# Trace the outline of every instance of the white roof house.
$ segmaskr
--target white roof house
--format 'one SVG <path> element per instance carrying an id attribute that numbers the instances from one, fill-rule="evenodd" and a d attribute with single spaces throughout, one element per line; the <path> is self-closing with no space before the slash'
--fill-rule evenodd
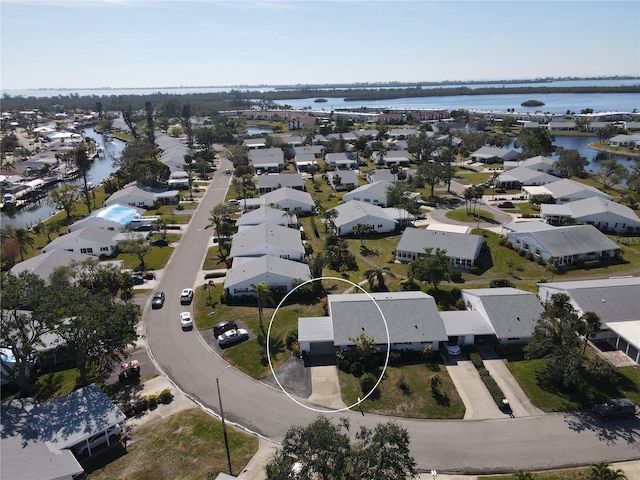
<path id="1" fill-rule="evenodd" d="M 342 200 L 344 202 L 355 200 L 381 206 L 386 208 L 387 202 L 387 189 L 393 185 L 385 180 L 363 185 L 348 192 L 343 195 Z"/>
<path id="2" fill-rule="evenodd" d="M 65 250 L 71 252 L 85 254 L 95 256 L 105 256 L 110 257 L 117 253 L 117 237 L 121 232 L 86 226 L 54 239 L 42 248 L 42 252 L 46 253 L 55 250 Z"/>
<path id="3" fill-rule="evenodd" d="M 451 263 L 452 268 L 467 269 L 474 265 L 480 253 L 482 246 L 482 237 L 478 235 L 439 231 L 416 228 L 407 228 L 404 231 L 396 249 L 396 259 L 401 262 L 407 263 L 425 256 L 425 249 L 430 248 L 444 250 Z"/>
<path id="4" fill-rule="evenodd" d="M 278 172 L 284 168 L 284 154 L 281 148 L 265 148 L 263 149 L 254 149 L 249 151 L 249 161 L 256 171 L 261 170 L 264 172 Z"/>
<path id="5" fill-rule="evenodd" d="M 356 156 L 352 153 L 348 152 L 342 153 L 327 153 L 325 157 L 325 163 L 335 166 L 339 170 L 346 170 L 357 169 L 358 163 Z"/>
<path id="6" fill-rule="evenodd" d="M 33 273 L 46 281 L 56 268 L 69 265 L 74 262 L 79 263 L 91 257 L 86 254 L 82 254 L 78 252 L 72 252 L 64 250 L 50 250 L 23 261 L 17 263 L 11 268 L 10 272 L 16 276 L 23 272 Z"/>
<path id="7" fill-rule="evenodd" d="M 161 190 L 153 189 L 135 184 L 133 184 L 115 192 L 104 202 L 104 206 L 110 206 L 115 204 L 124 205 L 148 209 L 154 207 L 159 203 L 178 203 L 179 190 Z"/>
<path id="8" fill-rule="evenodd" d="M 609 145 L 618 147 L 625 146 L 632 146 L 636 145 L 640 143 L 640 134 L 630 134 L 632 135 L 620 134 L 622 135 L 617 135 L 608 139 L 607 142 Z"/>
<path id="9" fill-rule="evenodd" d="M 382 180 L 386 181 L 390 183 L 395 183 L 398 179 L 399 175 L 394 175 L 390 169 L 376 169 L 367 171 L 367 178 L 370 183 L 374 183 Z M 417 173 L 416 169 L 405 168 L 401 168 L 406 180 L 411 177 L 415 177 Z"/>
<path id="10" fill-rule="evenodd" d="M 630 207 L 598 197 L 592 197 L 586 199 L 560 204 L 541 204 L 541 217 L 548 223 L 554 225 L 561 225 L 567 218 L 571 218 L 579 222 L 591 224 L 600 230 L 606 232 L 611 231 L 623 233 L 640 231 L 640 219 Z"/>
<path id="11" fill-rule="evenodd" d="M 95 211 L 90 214 L 86 217 L 73 223 L 68 230 L 71 232 L 88 227 L 104 230 L 115 231 L 125 231 L 130 223 L 134 220 L 144 215 L 145 210 L 141 208 L 117 204 L 112 204 L 108 206 Z"/>
<path id="12" fill-rule="evenodd" d="M 376 151 L 373 152 L 371 157 L 376 165 L 387 165 L 385 166 L 395 165 L 407 167 L 409 166 L 411 159 L 411 155 L 408 151 L 404 150 L 387 150 L 385 154 L 381 160 L 380 157 L 380 152 Z"/>
<path id="13" fill-rule="evenodd" d="M 317 158 L 313 153 L 297 153 L 294 159 L 295 164 L 298 172 L 314 172 L 317 168 L 318 163 Z"/>
<path id="14" fill-rule="evenodd" d="M 340 170 L 336 171 L 331 171 L 326 173 L 328 181 L 332 188 L 336 191 L 341 191 L 350 190 L 356 188 L 359 184 L 357 172 L 353 170 Z"/>
<path id="15" fill-rule="evenodd" d="M 484 146 L 471 154 L 472 161 L 491 164 L 492 163 L 514 160 L 517 156 L 518 152 L 505 148 Z"/>
<path id="16" fill-rule="evenodd" d="M 298 173 L 294 174 L 259 175 L 257 188 L 260 195 L 266 194 L 279 188 L 286 187 L 301 191 L 305 190 L 304 180 L 301 174 Z"/>
<path id="17" fill-rule="evenodd" d="M 536 171 L 549 173 L 553 173 L 555 166 L 555 160 L 551 158 L 543 156 L 536 156 L 525 160 L 519 161 L 508 161 L 504 162 L 504 170 L 507 171 L 513 169 L 517 167 L 525 167 Z"/>
<path id="18" fill-rule="evenodd" d="M 373 226 L 373 232 L 380 233 L 390 232 L 395 230 L 397 223 L 394 219 L 389 216 L 382 207 L 353 200 L 332 208 L 337 212 L 337 216 L 334 220 L 337 235 L 348 235 L 352 233 L 356 224 L 367 224 Z"/>
<path id="19" fill-rule="evenodd" d="M 277 225 L 261 224 L 240 231 L 233 235 L 229 258 L 242 257 L 258 257 L 264 255 L 270 255 L 282 258 L 300 261 L 304 258 L 305 251 L 302 243 L 300 231 L 299 230 Z"/>
<path id="20" fill-rule="evenodd" d="M 560 180 L 560 178 L 551 174 L 534 170 L 521 166 L 502 173 L 495 178 L 494 183 L 496 187 L 509 188 L 517 188 L 526 185 L 543 185 Z"/>
<path id="21" fill-rule="evenodd" d="M 539 196 L 551 195 L 556 201 L 556 203 L 565 203 L 571 201 L 579 200 L 592 197 L 600 197 L 609 200 L 613 200 L 613 197 L 601 191 L 594 187 L 568 179 L 563 179 L 541 186 L 523 186 L 522 190 L 528 200 L 529 199 Z"/>
<path id="22" fill-rule="evenodd" d="M 262 149 L 266 148 L 266 138 L 264 137 L 260 137 L 256 138 L 248 138 L 243 141 L 244 145 L 250 150 L 255 149 Z"/>
<path id="23" fill-rule="evenodd" d="M 386 293 L 328 295 L 328 300 L 330 324 L 326 321 L 327 317 L 299 318 L 299 338 L 301 349 L 309 348 L 308 352 L 313 353 L 313 342 L 329 342 L 335 347 L 348 347 L 354 345 L 354 339 L 363 333 L 373 338 L 376 345 L 383 351 L 387 351 L 387 343 L 393 349 L 410 349 L 417 350 L 430 343 L 436 351 L 439 347 L 439 342 L 449 340 L 433 297 L 423 292 L 389 292 Z"/>
<path id="24" fill-rule="evenodd" d="M 235 225 L 240 229 L 255 226 L 261 224 L 273 224 L 288 227 L 293 227 L 297 226 L 297 217 L 293 212 L 271 207 L 266 205 L 262 205 L 258 208 L 247 212 L 237 218 Z"/>
<path id="25" fill-rule="evenodd" d="M 251 292 L 252 286 L 264 282 L 280 292 L 285 293 L 289 292 L 297 283 L 306 281 L 311 279 L 309 268 L 307 264 L 269 255 L 264 255 L 260 257 L 234 257 L 232 268 L 227 271 L 224 283 L 224 289 L 230 295 L 255 295 Z"/>
<path id="26" fill-rule="evenodd" d="M 579 261 L 600 258 L 614 257 L 620 252 L 617 244 L 591 225 L 573 225 L 544 230 L 519 232 L 513 231 L 507 234 L 507 239 L 516 250 L 523 250 L 533 255 L 536 259 L 540 258 L 547 262 L 552 258 L 557 259 L 559 267 L 574 264 Z"/>
<path id="27" fill-rule="evenodd" d="M 312 212 L 315 208 L 315 203 L 311 195 L 305 191 L 301 191 L 286 187 L 283 187 L 263 195 L 260 197 L 265 205 L 277 205 L 284 210 L 294 211 L 298 208 L 304 212 Z"/>

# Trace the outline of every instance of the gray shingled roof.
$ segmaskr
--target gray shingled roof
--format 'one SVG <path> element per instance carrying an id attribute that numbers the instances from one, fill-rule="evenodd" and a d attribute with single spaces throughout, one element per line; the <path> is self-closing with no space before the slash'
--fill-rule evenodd
<path id="1" fill-rule="evenodd" d="M 16 276 L 25 271 L 32 273 L 46 281 L 56 268 L 69 265 L 73 262 L 81 262 L 89 258 L 96 258 L 89 255 L 63 250 L 52 250 L 15 264 L 11 269 L 11 273 Z"/>
<path id="2" fill-rule="evenodd" d="M 586 199 L 569 202 L 565 204 L 570 210 L 571 216 L 578 220 L 583 217 L 589 217 L 595 214 L 604 213 L 610 213 L 624 218 L 634 222 L 640 222 L 640 219 L 631 208 L 616 202 L 607 200 L 600 197 L 592 197 Z"/>
<path id="3" fill-rule="evenodd" d="M 234 259 L 233 267 L 227 271 L 224 283 L 224 288 L 231 288 L 236 285 L 240 285 L 265 274 L 267 275 L 260 280 L 272 285 L 270 278 L 276 283 L 281 283 L 280 278 L 305 281 L 311 278 L 308 265 L 303 263 L 268 255 L 267 255 L 246 260 L 238 258 Z"/>
<path id="4" fill-rule="evenodd" d="M 534 183 L 537 184 L 544 184 L 559 180 L 559 177 L 546 173 L 537 171 L 523 166 L 520 166 L 507 171 L 499 175 L 496 179 L 497 182 L 508 182 L 517 181 L 525 185 Z"/>
<path id="5" fill-rule="evenodd" d="M 286 226 L 288 224 L 293 224 L 297 223 L 297 219 L 296 215 L 292 213 L 288 215 L 287 211 L 280 209 L 271 207 L 267 205 L 262 205 L 256 209 L 248 211 L 239 217 L 236 222 L 236 226 L 253 226 L 266 223 Z"/>
<path id="6" fill-rule="evenodd" d="M 264 246 L 264 251 L 274 247 L 294 251 L 304 256 L 304 248 L 302 244 L 300 232 L 298 230 L 278 225 L 268 224 L 261 224 L 243 230 L 233 235 L 230 257 L 240 256 L 247 252 L 251 252 L 260 247 Z"/>
<path id="7" fill-rule="evenodd" d="M 366 184 L 352 190 L 344 195 L 343 197 L 351 198 L 362 194 L 370 192 L 383 198 L 386 198 L 386 192 L 389 187 L 393 186 L 393 184 L 387 181 L 383 180 L 372 183 Z"/>
<path id="8" fill-rule="evenodd" d="M 617 249 L 618 245 L 603 234 L 598 229 L 591 225 L 578 225 L 572 226 L 558 227 L 548 230 L 533 232 L 530 234 L 551 256 L 558 257 Z"/>
<path id="9" fill-rule="evenodd" d="M 375 217 L 391 221 L 395 221 L 386 213 L 382 207 L 367 203 L 353 200 L 332 208 L 339 213 L 334 222 L 337 228 L 338 227 L 366 217 Z"/>
<path id="10" fill-rule="evenodd" d="M 537 297 L 532 293 L 513 288 L 503 288 L 473 289 L 462 291 L 464 293 L 478 297 L 483 305 L 486 315 L 494 330 L 498 339 L 519 338 L 529 338 L 534 324 L 540 316 L 544 309 Z"/>
<path id="11" fill-rule="evenodd" d="M 301 174 L 294 174 L 263 175 L 258 176 L 258 189 L 266 188 L 295 187 L 304 187 L 304 181 Z"/>
<path id="12" fill-rule="evenodd" d="M 334 338 L 334 345 L 339 346 L 354 345 L 350 338 L 356 338 L 362 333 L 374 338 L 376 344 L 383 345 L 387 344 L 387 331 L 380 310 L 384 316 L 388 330 L 390 343 L 413 343 L 446 341 L 448 338 L 434 299 L 429 295 L 422 292 L 392 292 L 388 293 L 371 293 L 375 303 L 365 294 L 351 294 L 329 295 L 329 311 L 333 322 Z"/>
<path id="13" fill-rule="evenodd" d="M 474 234 L 466 234 L 428 230 L 416 228 L 407 228 L 403 233 L 396 250 L 409 252 L 424 253 L 425 248 L 438 248 L 446 250 L 446 257 L 475 260 L 479 252 L 482 245 L 482 237 Z"/>
<path id="14" fill-rule="evenodd" d="M 602 196 L 600 197 L 611 199 L 612 197 L 594 187 L 568 179 L 562 179 L 545 185 L 545 189 L 549 191 L 555 198 L 561 198 L 582 191 L 586 191 L 596 196 Z"/>

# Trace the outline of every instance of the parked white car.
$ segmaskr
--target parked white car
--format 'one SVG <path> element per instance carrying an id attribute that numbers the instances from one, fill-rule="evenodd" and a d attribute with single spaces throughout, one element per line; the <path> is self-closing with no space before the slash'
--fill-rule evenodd
<path id="1" fill-rule="evenodd" d="M 116 424 L 108 428 L 105 432 L 101 432 L 89 438 L 88 441 L 83 441 L 72 448 L 73 452 L 77 455 L 82 455 L 89 452 L 89 448 L 91 450 L 91 454 L 95 453 L 95 449 L 108 442 L 110 446 L 117 442 L 122 431 L 120 425 Z"/>
<path id="2" fill-rule="evenodd" d="M 249 338 L 249 334 L 247 330 L 239 328 L 240 329 L 235 329 L 229 330 L 221 334 L 218 338 L 219 346 L 223 348 L 234 344 L 239 343 Z"/>
<path id="3" fill-rule="evenodd" d="M 193 289 L 189 288 L 186 288 L 182 290 L 180 300 L 181 304 L 190 304 L 193 298 L 194 293 Z"/>

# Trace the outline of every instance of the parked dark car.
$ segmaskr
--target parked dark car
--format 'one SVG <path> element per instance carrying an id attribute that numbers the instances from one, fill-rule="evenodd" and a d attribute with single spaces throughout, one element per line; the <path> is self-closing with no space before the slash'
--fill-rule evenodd
<path id="1" fill-rule="evenodd" d="M 616 399 L 612 399 L 602 404 L 597 404 L 593 406 L 593 411 L 603 419 L 606 421 L 614 417 L 631 417 L 635 415 L 636 411 L 636 406 L 629 398 L 620 398 Z"/>
<path id="2" fill-rule="evenodd" d="M 165 239 L 161 238 L 159 239 L 157 239 L 149 243 L 153 246 L 164 247 L 165 247 L 169 245 L 169 241 Z"/>
<path id="3" fill-rule="evenodd" d="M 157 292 L 153 295 L 152 302 L 152 307 L 153 309 L 157 309 L 162 308 L 163 305 L 165 300 L 165 294 L 162 292 Z"/>
<path id="4" fill-rule="evenodd" d="M 134 285 L 143 285 L 145 280 L 143 275 L 137 274 L 133 274 L 132 277 Z"/>
<path id="5" fill-rule="evenodd" d="M 218 337 L 223 333 L 229 330 L 236 329 L 239 327 L 235 321 L 223 321 L 214 325 L 213 330 L 214 335 L 216 338 Z"/>
<path id="6" fill-rule="evenodd" d="M 513 203 L 509 201 L 504 201 L 506 202 L 501 202 L 497 204 L 497 207 L 500 208 L 515 208 L 514 204 Z"/>

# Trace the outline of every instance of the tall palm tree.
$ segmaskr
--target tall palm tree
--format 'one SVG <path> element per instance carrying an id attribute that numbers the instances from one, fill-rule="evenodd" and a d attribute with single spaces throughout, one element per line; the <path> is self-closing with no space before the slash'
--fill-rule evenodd
<path id="1" fill-rule="evenodd" d="M 607 462 L 601 462 L 599 463 L 595 463 L 591 465 L 591 480 L 626 480 L 627 478 L 622 469 L 613 470 Z"/>
<path id="2" fill-rule="evenodd" d="M 384 291 L 388 290 L 385 282 L 384 275 L 388 275 L 392 277 L 396 277 L 387 266 L 381 267 L 376 265 L 376 266 L 370 269 L 365 272 L 369 285 L 371 291 L 373 291 L 377 280 L 377 289 L 380 291 Z"/>
<path id="3" fill-rule="evenodd" d="M 72 159 L 83 180 L 83 194 L 88 210 L 88 214 L 92 211 L 88 185 L 88 172 L 91 166 L 92 162 L 88 155 L 84 145 L 80 145 L 74 150 Z"/>
<path id="4" fill-rule="evenodd" d="M 593 335 L 600 331 L 602 325 L 600 317 L 596 313 L 592 311 L 587 311 L 581 318 L 581 332 L 584 336 L 583 354 L 585 353 L 589 338 Z"/>
<path id="5" fill-rule="evenodd" d="M 256 285 L 251 283 L 251 289 L 250 291 L 256 294 L 260 327 L 263 334 L 266 338 L 266 332 L 264 328 L 263 319 L 263 309 L 265 305 L 274 303 L 273 294 L 273 290 L 272 286 L 263 281 Z"/>
<path id="6" fill-rule="evenodd" d="M 14 232 L 14 238 L 16 239 L 19 249 L 21 257 L 21 261 L 24 261 L 24 254 L 27 253 L 27 247 L 34 248 L 35 240 L 30 231 L 21 227 L 17 227 Z"/>

